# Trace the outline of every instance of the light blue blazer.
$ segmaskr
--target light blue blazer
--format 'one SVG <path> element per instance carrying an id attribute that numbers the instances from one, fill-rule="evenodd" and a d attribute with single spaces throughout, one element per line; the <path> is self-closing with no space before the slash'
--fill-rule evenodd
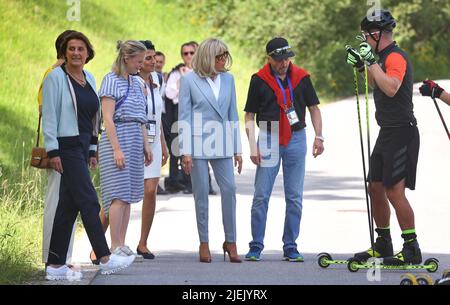
<path id="1" fill-rule="evenodd" d="M 221 82 L 219 96 L 217 100 L 207 80 L 194 72 L 190 72 L 182 77 L 180 81 L 179 104 L 178 125 L 180 155 L 190 155 L 194 158 L 201 159 L 212 159 L 227 158 L 231 157 L 235 154 L 241 154 L 242 150 L 240 138 L 239 121 L 237 110 L 236 95 L 234 78 L 231 74 L 226 72 L 220 74 Z"/>
<path id="2" fill-rule="evenodd" d="M 58 138 L 75 136 L 79 135 L 76 96 L 68 75 L 64 71 L 61 67 L 57 67 L 48 74 L 44 81 L 42 95 L 43 95 L 42 112 L 42 126 L 46 151 L 50 154 L 59 150 Z M 94 128 L 92 136 L 98 138 L 101 115 L 101 105 L 98 99 L 99 108 L 93 120 L 93 124 Z M 83 70 L 86 76 L 87 81 L 96 93 L 96 84 L 93 75 L 87 71 Z M 98 145 L 90 145 L 90 150 L 96 151 Z"/>

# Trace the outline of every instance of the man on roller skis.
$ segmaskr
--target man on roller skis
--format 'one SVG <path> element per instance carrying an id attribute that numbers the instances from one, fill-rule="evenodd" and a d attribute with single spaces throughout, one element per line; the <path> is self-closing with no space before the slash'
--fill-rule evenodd
<path id="1" fill-rule="evenodd" d="M 405 52 L 399 48 L 393 38 L 393 30 L 397 23 L 388 10 L 377 10 L 373 16 L 366 16 L 361 23 L 361 29 L 364 36 L 365 42 L 361 43 L 359 51 L 352 48 L 347 50 L 347 62 L 360 71 L 364 71 L 364 62 L 367 66 L 369 84 L 374 90 L 374 96 L 377 123 L 381 128 L 369 162 L 369 192 L 373 207 L 373 216 L 377 226 L 375 230 L 378 234 L 376 241 L 371 249 L 355 254 L 354 259 L 358 261 L 365 261 L 372 257 L 383 258 L 383 265 L 421 264 L 422 259 L 415 228 L 414 213 L 405 195 L 405 187 L 415 190 L 416 171 L 420 141 L 416 118 L 413 112 L 413 75 L 412 66 Z M 390 209 L 389 202 L 394 207 L 404 240 L 403 249 L 394 256 L 392 241 L 390 233 Z M 380 57 L 377 63 L 374 53 Z"/>

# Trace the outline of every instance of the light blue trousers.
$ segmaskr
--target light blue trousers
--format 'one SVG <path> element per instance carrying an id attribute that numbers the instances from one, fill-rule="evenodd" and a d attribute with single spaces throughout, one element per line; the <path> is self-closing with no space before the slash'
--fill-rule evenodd
<path id="1" fill-rule="evenodd" d="M 222 218 L 225 234 L 225 242 L 236 242 L 236 186 L 235 184 L 233 162 L 232 158 L 222 158 L 220 159 L 193 159 L 193 166 L 191 176 L 192 187 L 195 203 L 197 225 L 200 242 L 208 242 L 208 196 L 209 192 L 208 169 L 208 161 L 212 168 L 221 193 L 222 214 Z"/>

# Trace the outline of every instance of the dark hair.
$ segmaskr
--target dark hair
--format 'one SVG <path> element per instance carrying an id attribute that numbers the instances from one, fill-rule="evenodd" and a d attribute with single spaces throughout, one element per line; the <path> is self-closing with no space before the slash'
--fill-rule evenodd
<path id="1" fill-rule="evenodd" d="M 60 50 L 62 43 L 63 43 L 66 36 L 76 31 L 72 30 L 67 30 L 63 32 L 57 37 L 57 38 L 55 42 L 55 46 L 57 55 L 57 59 L 63 58 L 64 57 L 64 53 L 61 53 Z"/>
<path id="2" fill-rule="evenodd" d="M 160 51 L 156 51 L 155 56 L 163 56 L 165 59 L 165 54 L 164 53 Z"/>
<path id="3" fill-rule="evenodd" d="M 180 55 L 183 56 L 183 48 L 187 46 L 191 46 L 196 50 L 198 47 L 198 43 L 195 41 L 188 41 L 190 42 L 183 43 L 181 46 L 180 51 Z"/>
<path id="4" fill-rule="evenodd" d="M 84 34 L 80 32 L 74 31 L 66 36 L 60 48 L 60 53 L 64 56 L 65 56 L 67 49 L 68 42 L 75 39 L 83 41 L 85 44 L 88 52 L 88 56 L 85 63 L 87 64 L 88 62 L 94 58 L 95 54 L 94 50 L 89 40 Z"/>
<path id="5" fill-rule="evenodd" d="M 148 50 L 155 50 L 155 47 L 153 43 L 149 40 L 140 40 L 140 41 L 147 49 Z"/>

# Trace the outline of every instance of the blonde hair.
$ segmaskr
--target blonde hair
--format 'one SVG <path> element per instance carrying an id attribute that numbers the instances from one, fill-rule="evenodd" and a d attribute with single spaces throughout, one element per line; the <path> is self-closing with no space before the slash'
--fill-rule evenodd
<path id="1" fill-rule="evenodd" d="M 213 37 L 202 42 L 199 46 L 192 60 L 192 65 L 194 72 L 198 74 L 201 77 L 207 78 L 222 72 L 228 71 L 231 67 L 232 63 L 232 58 L 229 53 L 225 65 L 225 71 L 216 71 L 215 66 L 216 56 L 221 55 L 228 51 L 227 45 L 222 41 Z"/>
<path id="2" fill-rule="evenodd" d="M 112 67 L 112 71 L 118 75 L 126 78 L 126 70 L 125 57 L 134 57 L 143 52 L 147 51 L 145 45 L 138 41 L 132 40 L 128 40 L 124 42 L 118 40 L 116 48 L 118 52 L 118 55 Z"/>

